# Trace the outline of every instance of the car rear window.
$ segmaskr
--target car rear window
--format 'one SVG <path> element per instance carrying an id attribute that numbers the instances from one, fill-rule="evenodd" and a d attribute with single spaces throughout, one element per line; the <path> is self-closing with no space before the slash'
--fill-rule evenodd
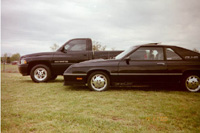
<path id="1" fill-rule="evenodd" d="M 173 47 L 172 49 L 176 52 L 186 60 L 199 60 L 200 58 L 200 54 L 196 52 L 186 49 L 178 47 Z"/>
<path id="2" fill-rule="evenodd" d="M 182 60 L 182 59 L 179 55 L 174 52 L 175 51 L 170 48 L 166 48 L 166 59 L 169 60 Z"/>

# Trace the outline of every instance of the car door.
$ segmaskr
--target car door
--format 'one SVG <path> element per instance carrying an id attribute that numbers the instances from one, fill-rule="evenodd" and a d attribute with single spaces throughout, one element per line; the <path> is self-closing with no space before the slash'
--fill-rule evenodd
<path id="1" fill-rule="evenodd" d="M 75 63 L 78 63 L 82 61 L 88 60 L 89 57 L 87 49 L 86 40 L 73 40 L 66 45 L 65 44 L 63 51 L 61 52 L 56 53 L 53 58 L 52 65 L 53 69 L 55 74 L 63 74 L 64 71 L 71 65 Z"/>
<path id="2" fill-rule="evenodd" d="M 183 58 L 179 55 L 170 47 L 166 47 L 165 49 L 166 57 L 166 62 L 168 74 L 169 73 L 172 75 L 169 75 L 168 82 L 172 82 L 176 83 L 180 81 L 182 74 L 182 69 L 188 65 L 188 62 L 183 60 Z"/>
<path id="3" fill-rule="evenodd" d="M 144 47 L 140 47 L 135 51 L 128 55 L 127 56 L 126 58 L 121 60 L 119 64 L 118 75 L 118 82 L 125 82 L 130 85 L 132 83 L 133 86 L 136 82 L 137 84 L 152 83 L 165 82 L 167 79 L 167 69 L 164 57 L 163 47 L 153 46 L 142 46 Z"/>

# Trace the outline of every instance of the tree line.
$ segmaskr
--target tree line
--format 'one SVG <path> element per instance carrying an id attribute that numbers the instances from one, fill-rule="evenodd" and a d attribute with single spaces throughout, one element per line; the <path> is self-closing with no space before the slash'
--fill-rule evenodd
<path id="1" fill-rule="evenodd" d="M 20 54 L 18 53 L 16 53 L 10 56 L 6 53 L 1 57 L 1 63 L 11 63 L 13 61 L 19 61 L 20 59 Z"/>

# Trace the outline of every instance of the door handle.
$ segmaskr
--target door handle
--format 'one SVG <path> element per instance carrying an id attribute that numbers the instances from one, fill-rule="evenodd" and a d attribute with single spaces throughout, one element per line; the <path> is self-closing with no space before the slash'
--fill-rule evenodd
<path id="1" fill-rule="evenodd" d="M 161 62 L 157 63 L 157 65 L 165 65 L 165 63 L 164 62 Z"/>

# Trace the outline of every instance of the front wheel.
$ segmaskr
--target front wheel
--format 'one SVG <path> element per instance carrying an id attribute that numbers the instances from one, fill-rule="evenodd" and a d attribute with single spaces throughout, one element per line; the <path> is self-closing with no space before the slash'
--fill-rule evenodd
<path id="1" fill-rule="evenodd" d="M 97 91 L 101 92 L 99 91 L 104 91 L 109 88 L 110 84 L 110 80 L 108 76 L 105 72 L 97 71 L 95 72 L 94 72 L 89 76 L 88 80 L 87 84 L 88 82 L 88 87 L 92 90 Z"/>
<path id="2" fill-rule="evenodd" d="M 30 76 L 31 74 L 31 79 L 35 82 L 39 83 L 40 82 L 44 82 L 48 81 L 51 77 L 51 72 L 49 68 L 50 67 L 45 66 L 47 65 L 40 64 L 35 66 L 31 69 L 31 71 Z"/>
<path id="3" fill-rule="evenodd" d="M 185 89 L 191 92 L 196 92 L 200 91 L 200 78 L 198 74 L 194 73 L 189 73 L 191 74 L 186 74 L 184 77 L 182 85 L 183 85 Z"/>

